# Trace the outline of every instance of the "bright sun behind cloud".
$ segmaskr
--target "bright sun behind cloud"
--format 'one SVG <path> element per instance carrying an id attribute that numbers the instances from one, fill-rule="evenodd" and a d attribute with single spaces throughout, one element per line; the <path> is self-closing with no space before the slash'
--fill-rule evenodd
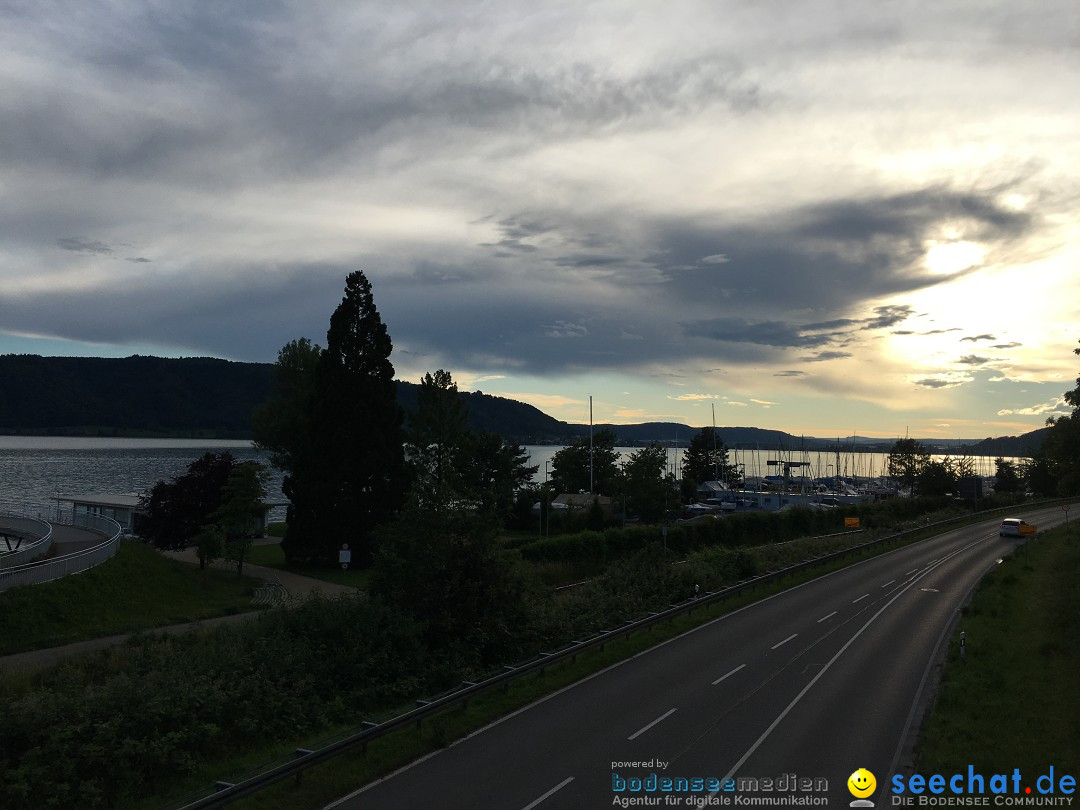
<path id="1" fill-rule="evenodd" d="M 951 241 L 949 242 L 935 242 L 931 244 L 926 253 L 924 264 L 928 271 L 934 275 L 952 275 L 982 264 L 986 255 L 986 250 L 977 244 L 969 241 Z"/>

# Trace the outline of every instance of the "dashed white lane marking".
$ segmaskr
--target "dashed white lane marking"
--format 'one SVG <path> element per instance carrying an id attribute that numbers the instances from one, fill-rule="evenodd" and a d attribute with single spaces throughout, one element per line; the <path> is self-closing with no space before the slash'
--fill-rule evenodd
<path id="1" fill-rule="evenodd" d="M 523 808 L 523 810 L 531 810 L 536 807 L 552 795 L 573 781 L 574 777 L 568 777 L 567 779 L 548 791 L 528 805 Z"/>
<path id="2" fill-rule="evenodd" d="M 798 632 L 788 637 L 782 641 L 776 644 L 770 648 L 774 650 L 785 644 L 798 636 Z"/>
<path id="3" fill-rule="evenodd" d="M 711 683 L 712 685 L 716 685 L 733 675 L 741 670 L 746 667 L 746 664 L 742 664 Z"/>
<path id="4" fill-rule="evenodd" d="M 852 604 L 856 603 L 866 598 L 871 594 L 868 593 L 861 596 L 854 600 L 853 600 Z"/>
<path id="5" fill-rule="evenodd" d="M 659 723 L 668 717 L 676 711 L 675 707 L 670 710 L 628 737 L 628 740 L 633 740 Z"/>
<path id="6" fill-rule="evenodd" d="M 837 610 L 830 613 L 817 620 L 817 623 L 821 623 L 834 616 L 837 615 Z"/>

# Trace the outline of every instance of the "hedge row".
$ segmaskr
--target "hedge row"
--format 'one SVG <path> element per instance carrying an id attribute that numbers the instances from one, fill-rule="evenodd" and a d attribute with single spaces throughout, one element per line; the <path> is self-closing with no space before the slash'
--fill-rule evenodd
<path id="1" fill-rule="evenodd" d="M 747 512 L 674 523 L 667 527 L 666 544 L 668 549 L 681 553 L 712 546 L 738 548 L 785 541 L 807 536 L 843 531 L 844 517 L 857 516 L 864 528 L 889 527 L 918 516 L 958 504 L 953 498 L 933 498 L 895 499 L 875 503 L 824 510 L 801 508 L 769 512 Z M 624 557 L 663 537 L 661 526 L 628 526 L 597 531 L 588 531 L 533 540 L 520 546 L 521 557 L 532 562 L 601 562 Z"/>

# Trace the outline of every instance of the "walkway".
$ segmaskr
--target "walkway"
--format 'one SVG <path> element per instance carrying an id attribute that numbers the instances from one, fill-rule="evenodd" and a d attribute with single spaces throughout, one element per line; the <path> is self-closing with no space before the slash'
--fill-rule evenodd
<path id="1" fill-rule="evenodd" d="M 291 597 L 304 597 L 316 591 L 320 592 L 325 596 L 333 596 L 338 594 L 355 592 L 356 588 L 300 575 L 289 571 L 244 563 L 243 575 L 261 578 L 265 580 L 277 580 L 288 592 Z M 167 551 L 161 553 L 165 556 L 198 566 L 198 558 L 194 548 L 189 548 L 182 551 Z M 235 564 L 222 560 L 216 560 L 211 565 L 216 568 L 235 572 Z M 259 544 L 269 544 L 280 542 L 274 538 L 267 541 L 255 541 Z"/>
<path id="2" fill-rule="evenodd" d="M 65 645 L 0 657 L 0 675 L 18 671 L 31 672 L 53 666 L 68 657 L 90 652 L 125 643 L 130 638 L 138 633 L 126 633 Z M 268 567 L 245 564 L 243 573 L 247 576 L 258 577 L 268 581 L 275 580 L 288 591 L 290 597 L 303 598 L 317 592 L 330 597 L 345 593 L 356 593 L 356 588 L 320 580 Z M 182 634 L 198 627 L 204 627 L 253 619 L 261 614 L 261 610 L 244 613 L 146 629 L 142 633 Z M 197 565 L 198 561 L 194 548 L 179 552 L 161 552 L 166 556 Z M 234 565 L 216 560 L 213 566 L 235 571 Z M 262 544 L 279 542 L 274 539 L 257 541 Z"/>

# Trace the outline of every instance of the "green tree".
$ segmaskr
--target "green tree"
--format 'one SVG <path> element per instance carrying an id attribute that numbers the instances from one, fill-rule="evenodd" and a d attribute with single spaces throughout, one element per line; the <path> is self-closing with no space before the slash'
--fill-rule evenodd
<path id="1" fill-rule="evenodd" d="M 494 518 L 502 525 L 509 519 L 518 489 L 528 484 L 537 467 L 527 465 L 528 454 L 522 447 L 505 441 L 496 434 L 469 430 L 466 426 L 466 405 L 448 371 L 440 370 L 432 374 L 426 374 L 421 381 L 416 411 L 410 415 L 406 451 L 411 475 L 412 499 L 429 509 L 439 510 L 453 504 L 478 510 Z"/>
<path id="2" fill-rule="evenodd" d="M 1077 377 L 1076 387 L 1064 394 L 1064 401 L 1073 408 L 1072 414 L 1048 418 L 1047 423 L 1051 428 L 1047 435 L 1041 451 L 1046 460 L 1045 468 L 1056 477 L 1056 493 L 1063 496 L 1080 495 L 1080 377 Z M 1080 355 L 1080 349 L 1074 349 L 1074 353 Z"/>
<path id="3" fill-rule="evenodd" d="M 921 443 L 914 439 L 904 438 L 896 441 L 888 454 L 888 475 L 915 493 L 917 482 L 922 471 L 930 461 L 930 454 Z"/>
<path id="4" fill-rule="evenodd" d="M 261 464 L 248 461 L 234 466 L 223 489 L 221 504 L 211 515 L 211 521 L 219 527 L 224 538 L 224 557 L 237 563 L 237 575 L 242 575 L 243 564 L 255 536 L 259 533 L 264 517 L 267 474 Z"/>
<path id="5" fill-rule="evenodd" d="M 496 434 L 485 432 L 467 432 L 455 460 L 456 478 L 469 499 L 480 511 L 494 516 L 500 525 L 505 525 L 514 509 L 517 493 L 528 485 L 539 465 L 528 465 L 529 454 L 522 446 L 504 440 Z"/>
<path id="6" fill-rule="evenodd" d="M 429 649 L 440 651 L 452 650 L 472 665 L 491 665 L 517 653 L 516 632 L 527 623 L 525 590 L 508 554 L 502 550 L 497 538 L 497 525 L 489 516 L 451 503 L 437 514 L 413 499 L 396 520 L 382 528 L 371 581 L 372 593 L 414 617 L 422 625 Z"/>
<path id="7" fill-rule="evenodd" d="M 291 471 L 308 438 L 309 421 L 316 389 L 318 367 L 323 349 L 306 338 L 300 338 L 285 345 L 279 352 L 272 374 L 272 387 L 269 399 L 255 410 L 252 420 L 252 434 L 256 447 L 269 451 L 271 462 L 274 466 L 287 472 Z"/>
<path id="8" fill-rule="evenodd" d="M 948 495 L 956 492 L 957 486 L 957 477 L 954 464 L 950 458 L 939 461 L 927 461 L 918 472 L 915 489 L 919 495 L 932 497 Z"/>
<path id="9" fill-rule="evenodd" d="M 416 412 L 410 415 L 407 436 L 406 453 L 414 487 L 421 492 L 434 492 L 449 484 L 451 490 L 456 489 L 455 474 L 455 463 L 467 438 L 465 407 L 450 373 L 441 369 L 432 374 L 428 373 L 421 379 Z"/>
<path id="10" fill-rule="evenodd" d="M 168 482 L 160 480 L 140 498 L 144 514 L 136 528 L 141 537 L 160 549 L 179 550 L 189 546 L 205 524 L 212 522 L 211 516 L 221 503 L 224 489 L 237 460 L 228 452 L 218 453 L 208 452 L 188 466 L 186 473 Z"/>
<path id="11" fill-rule="evenodd" d="M 1059 476 L 1057 462 L 1048 455 L 1044 447 L 1034 454 L 1032 458 L 1023 465 L 1023 477 L 1028 483 L 1033 493 L 1046 497 L 1056 495 Z"/>
<path id="12" fill-rule="evenodd" d="M 682 457 L 682 479 L 693 482 L 694 488 L 707 481 L 718 481 L 726 483 L 734 488 L 741 486 L 737 468 L 730 464 L 728 458 L 728 450 L 715 428 L 710 426 L 701 429 L 691 440 Z"/>
<path id="13" fill-rule="evenodd" d="M 206 524 L 194 538 L 197 555 L 201 569 L 205 570 L 208 564 L 222 557 L 225 552 L 225 536 L 220 526 L 213 524 Z"/>
<path id="14" fill-rule="evenodd" d="M 609 429 L 603 429 L 594 434 L 590 452 L 590 440 L 587 436 L 575 443 L 556 452 L 551 460 L 551 479 L 553 487 L 557 492 L 573 494 L 590 491 L 590 456 L 592 463 L 593 494 L 614 495 L 618 489 L 619 475 L 618 461 L 619 453 L 615 448 L 616 434 Z"/>
<path id="15" fill-rule="evenodd" d="M 1016 464 L 1000 457 L 995 460 L 995 478 L 994 491 L 1004 493 L 1016 493 L 1020 491 L 1023 485 L 1021 473 Z"/>
<path id="16" fill-rule="evenodd" d="M 665 448 L 655 443 L 632 453 L 622 467 L 622 485 L 624 497 L 624 511 L 638 516 L 643 522 L 650 523 L 661 519 L 669 507 L 675 503 L 677 495 L 676 483 L 673 475 L 667 471 L 667 452 Z"/>
<path id="17" fill-rule="evenodd" d="M 354 562 L 361 567 L 371 563 L 374 529 L 392 517 L 402 504 L 406 487 L 401 411 L 396 400 L 391 339 L 374 303 L 370 281 L 359 270 L 347 276 L 344 297 L 330 318 L 326 349 L 320 355 L 309 409 L 306 440 L 291 459 L 292 468 L 282 484 L 290 503 L 286 518 L 288 526 L 282 546 L 288 559 L 334 563 L 337 550 L 344 541 L 352 545 Z"/>

